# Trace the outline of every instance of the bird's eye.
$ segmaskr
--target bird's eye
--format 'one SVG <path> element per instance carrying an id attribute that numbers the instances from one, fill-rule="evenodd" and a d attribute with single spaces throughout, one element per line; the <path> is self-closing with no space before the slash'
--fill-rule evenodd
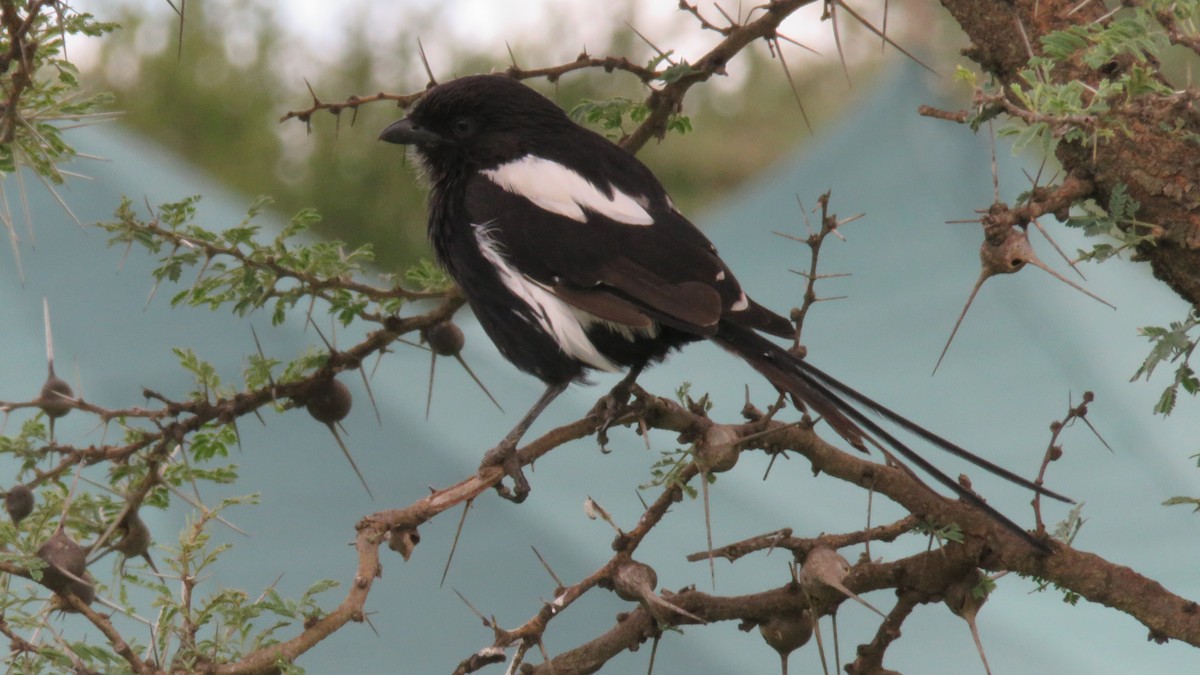
<path id="1" fill-rule="evenodd" d="M 462 138 L 468 137 L 474 133 L 476 129 L 476 125 L 473 119 L 464 117 L 465 118 L 459 118 L 454 121 L 452 127 L 453 132 L 457 137 Z"/>

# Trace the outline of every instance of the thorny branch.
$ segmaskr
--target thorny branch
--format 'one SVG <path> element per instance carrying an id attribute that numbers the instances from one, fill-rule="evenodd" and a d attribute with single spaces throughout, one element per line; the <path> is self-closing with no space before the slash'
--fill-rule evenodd
<path id="1" fill-rule="evenodd" d="M 17 3 L 9 0 L 0 3 L 0 20 L 7 35 L 8 50 L 0 56 L 0 72 L 5 72 L 15 64 L 17 69 L 11 78 L 12 86 L 6 93 L 3 110 L 3 125 L 0 129 L 0 142 L 9 144 L 13 141 L 16 130 L 20 123 L 21 97 L 33 82 L 34 73 L 32 63 L 37 44 L 29 39 L 30 29 L 44 7 L 52 3 L 42 0 L 33 0 L 25 9 L 25 16 L 21 16 Z"/>
<path id="2" fill-rule="evenodd" d="M 1054 154 L 1068 174 L 1091 183 L 1091 190 L 1084 195 L 1106 205 L 1115 190 L 1124 190 L 1142 206 L 1137 220 L 1157 224 L 1162 233 L 1138 247 L 1138 254 L 1150 263 L 1156 276 L 1194 306 L 1200 306 L 1200 226 L 1195 217 L 1196 199 L 1191 188 L 1198 167 L 1193 146 L 1200 124 L 1195 108 L 1197 89 L 1173 87 L 1155 64 L 1138 65 L 1136 56 L 1118 54 L 1098 67 L 1081 58 L 1056 59 L 1052 70 L 1039 71 L 1046 86 L 1082 86 L 1091 97 L 1113 79 L 1136 67 L 1145 83 L 1140 94 L 1114 96 L 1103 114 L 1107 135 L 1094 134 L 1098 122 L 1090 116 L 1052 115 L 1029 109 L 1015 92 L 1029 88 L 1030 59 L 1044 55 L 1047 37 L 1060 30 L 1106 25 L 1115 19 L 1105 3 L 1074 0 L 1021 0 L 993 5 L 990 12 L 980 12 L 977 3 L 961 0 L 940 0 L 971 40 L 971 47 L 963 52 L 995 80 L 999 98 L 977 92 L 977 104 L 1026 122 L 1045 124 L 1056 137 L 1061 131 L 1074 130 L 1074 135 L 1057 143 Z M 1154 13 L 1170 41 L 1195 50 L 1195 33 L 1184 34 L 1165 4 L 1163 11 Z M 1137 8 L 1145 4 L 1136 0 L 1122 4 Z"/>
<path id="3" fill-rule="evenodd" d="M 650 140 L 664 137 L 670 116 L 680 110 L 687 91 L 694 85 L 706 81 L 715 75 L 723 75 L 727 64 L 741 51 L 758 40 L 772 40 L 778 37 L 777 29 L 784 20 L 814 0 L 773 0 L 757 8 L 757 18 L 719 28 L 703 19 L 697 9 L 683 1 L 679 6 L 701 21 L 702 27 L 718 32 L 723 38 L 680 75 L 668 79 L 666 69 L 652 69 L 635 64 L 625 57 L 594 57 L 582 52 L 575 61 L 545 68 L 523 69 L 514 62 L 505 72 L 517 80 L 544 78 L 552 82 L 566 74 L 585 69 L 601 69 L 607 72 L 621 71 L 632 74 L 652 89 L 645 102 L 649 113 L 645 120 L 620 142 L 629 152 L 636 152 Z M 406 108 L 421 97 L 422 91 L 410 94 L 398 95 L 381 93 L 371 96 L 353 96 L 343 101 L 329 103 L 321 101 L 314 94 L 312 105 L 302 110 L 290 111 L 281 117 L 280 122 L 296 119 L 308 124 L 315 113 L 324 110 L 336 115 L 348 109 L 356 111 L 360 105 L 382 100 L 396 101 L 399 106 Z M 659 88 L 652 86 L 661 81 Z"/>
<path id="4" fill-rule="evenodd" d="M 967 535 L 963 542 L 889 562 L 862 561 L 854 566 L 845 584 L 857 593 L 895 587 L 899 598 L 871 643 L 862 647 L 850 672 L 880 672 L 884 653 L 916 605 L 939 601 L 947 580 L 973 569 L 1008 570 L 1047 581 L 1138 618 L 1157 640 L 1178 639 L 1200 647 L 1196 605 L 1131 570 L 1061 544 L 1048 556 L 1038 556 L 965 504 L 935 494 L 905 471 L 854 456 L 824 442 L 811 428 L 793 426 L 768 418 L 730 427 L 741 437 L 757 436 L 740 451 L 796 452 L 811 462 L 814 470 L 873 490 L 898 502 L 913 515 L 864 531 L 801 539 L 786 529 L 718 547 L 712 554 L 734 562 L 755 552 L 786 549 L 799 561 L 817 544 L 837 548 L 900 537 L 919 522 L 956 523 Z M 153 467 L 167 460 L 172 449 L 207 424 L 228 424 L 279 400 L 302 402 L 316 386 L 344 371 L 359 368 L 366 357 L 384 351 L 401 336 L 449 318 L 463 302 L 451 296 L 434 309 L 414 317 L 364 317 L 383 326 L 351 349 L 331 352 L 326 365 L 299 380 L 205 400 L 174 401 L 153 391 L 146 394 L 163 405 L 109 410 L 73 397 L 69 407 L 95 415 L 105 424 L 119 418 L 143 418 L 155 427 L 124 445 L 79 448 L 51 443 L 45 449 L 62 458 L 51 468 L 37 471 L 32 485 L 60 479 L 78 464 L 121 463 L 139 455 Z M 271 671 L 280 661 L 291 662 L 347 623 L 364 621 L 367 598 L 382 569 L 379 548 L 384 542 L 412 556 L 416 529 L 450 508 L 480 497 L 504 476 L 495 466 L 404 507 L 368 515 L 358 523 L 355 544 L 358 557 L 348 593 L 336 609 L 308 623 L 294 638 L 246 654 L 233 663 L 197 664 L 202 673 L 258 673 Z M 543 77 L 552 80 L 581 69 L 629 72 L 651 87 L 648 118 L 623 142 L 632 152 L 665 131 L 668 116 L 678 111 L 689 88 L 722 73 L 728 61 L 756 40 L 774 40 L 781 21 L 813 0 L 772 1 L 737 21 L 718 8 L 729 24 L 721 27 L 704 18 L 695 4 L 680 3 L 703 27 L 723 38 L 680 77 L 665 81 L 666 72 L 639 66 L 624 58 L 580 56 L 576 61 L 549 68 L 523 69 L 514 64 L 506 72 L 520 79 Z M 699 472 L 694 462 L 686 465 L 647 507 L 634 528 L 617 536 L 612 558 L 572 585 L 556 590 L 555 599 L 514 630 L 495 629 L 489 655 L 518 644 L 521 653 L 541 641 L 548 624 L 594 587 L 612 588 L 614 574 L 654 532 Z M 527 671 L 532 672 L 591 672 L 616 655 L 660 634 L 663 626 L 693 621 L 681 613 L 661 613 L 644 605 L 621 617 L 611 631 Z M 670 604 L 707 621 L 763 622 L 774 614 L 793 613 L 808 606 L 792 583 L 751 596 L 722 597 L 688 589 L 668 595 Z M 1021 206 L 994 210 L 984 218 L 985 229 L 1023 226 L 1044 213 L 1062 214 L 1073 202 L 1112 185 L 1111 176 L 1094 177 L 1078 157 L 1060 186 L 1040 188 Z M 689 440 L 714 423 L 705 414 L 637 389 L 633 400 L 616 412 L 616 424 L 674 431 Z M 552 430 L 519 450 L 519 462 L 529 464 L 569 441 L 596 434 L 608 423 L 591 415 Z M 101 632 L 134 673 L 163 673 L 162 667 L 141 659 L 105 617 L 72 595 L 64 600 Z M 311 296 L 329 299 L 327 289 L 346 289 L 376 300 L 428 296 L 399 289 L 377 289 L 356 282 L 291 275 Z M 290 276 L 286 268 L 242 255 L 239 249 L 188 239 L 160 227 L 151 234 L 174 245 L 201 247 L 209 259 L 227 255 L 248 268 L 263 267 L 280 276 Z M 19 38 L 28 28 L 12 2 L 0 1 L 0 20 L 9 37 L 9 51 L 0 57 L 5 68 L 25 63 L 28 46 Z M 336 114 L 372 101 L 389 100 L 406 107 L 421 95 L 380 94 L 329 104 L 314 98 L 312 107 L 283 116 L 307 122 L 320 109 Z M 1011 76 L 1011 51 L 987 53 L 994 45 L 977 36 L 976 52 L 995 73 Z M 10 140 L 25 74 L 7 94 L 2 140 Z M 1089 125 L 1089 119 L 1031 117 L 1004 97 L 990 101 L 1018 119 Z M 1061 23 L 1062 2 L 1042 4 L 1040 21 L 1026 21 L 1041 30 Z M 153 470 L 130 491 L 128 507 L 134 511 L 160 478 Z M 37 649 L 0 618 L 0 629 L 17 652 Z M 1159 18 L 1174 42 L 1196 49 L 1196 44 L 1166 17 Z M 3 413 L 37 405 L 38 401 L 0 403 Z M 30 571 L 5 561 L 0 570 L 28 578 Z M 467 658 L 462 673 L 496 660 Z M 939 117 L 964 122 L 966 114 L 930 112 Z M 1063 423 L 1085 414 L 1086 399 Z M 1017 3 L 1024 19 L 1037 19 L 1023 3 Z M 35 0 L 28 10 L 31 17 L 47 3 Z M 710 552 L 699 552 L 688 559 L 707 560 Z M 1196 96 L 1188 94 L 1178 105 L 1189 106 Z M 955 11 L 961 3 L 946 1 Z"/>
<path id="5" fill-rule="evenodd" d="M 733 561 L 755 551 L 789 549 L 799 561 L 817 544 L 841 548 L 868 540 L 889 541 L 909 531 L 920 519 L 959 523 L 969 535 L 964 543 L 890 562 L 860 562 L 845 582 L 856 593 L 897 587 L 916 593 L 900 603 L 939 601 L 942 583 L 969 568 L 1012 571 L 1049 580 L 1097 602 L 1120 608 L 1142 621 L 1157 634 L 1200 645 L 1200 630 L 1191 619 L 1195 605 L 1126 568 L 1106 562 L 1096 556 L 1059 546 L 1051 557 L 1038 557 L 963 504 L 934 494 L 902 469 L 880 465 L 830 446 L 809 430 L 770 420 L 767 428 L 780 430 L 766 443 L 752 443 L 742 450 L 795 451 L 812 461 L 816 470 L 859 485 L 873 484 L 876 490 L 901 504 L 913 514 L 899 521 L 863 532 L 828 535 L 813 539 L 795 538 L 787 531 L 771 533 L 716 549 L 718 555 Z M 555 599 L 524 624 L 510 631 L 497 628 L 488 651 L 540 640 L 550 621 L 564 613 L 587 589 L 608 584 L 614 569 L 632 557 L 638 546 L 666 516 L 668 508 L 681 498 L 680 485 L 667 486 L 639 519 L 637 528 L 617 536 L 614 557 L 578 583 L 555 590 Z M 465 500 L 477 498 L 504 476 L 497 468 L 433 493 L 406 508 L 376 513 L 360 522 L 360 532 L 371 530 L 376 542 L 400 530 L 414 529 Z M 792 612 L 805 606 L 798 595 L 784 588 L 758 595 L 735 598 L 708 595 L 691 589 L 670 595 L 670 603 L 707 620 L 765 620 L 770 611 Z M 643 609 L 624 618 L 608 633 L 554 658 L 554 671 L 539 666 L 531 672 L 585 672 L 656 634 L 655 619 Z M 712 422 L 696 412 L 638 389 L 632 402 L 618 413 L 619 424 L 632 424 L 638 419 L 648 426 L 688 434 Z M 601 422 L 588 416 L 548 432 L 520 450 L 521 462 L 528 463 L 565 442 L 593 434 Z M 894 609 L 877 637 L 878 659 L 910 610 Z M 759 433 L 762 422 L 734 426 L 740 436 Z M 681 484 L 693 480 L 699 471 L 692 465 L 678 475 Z M 1110 588 L 1104 580 L 1119 580 L 1125 591 Z M 672 623 L 691 623 L 685 616 L 666 617 Z M 688 556 L 692 560 L 706 560 L 707 551 Z M 1001 538 L 1013 540 L 994 548 L 991 543 Z M 1164 606 L 1172 608 L 1165 617 L 1160 613 Z"/>

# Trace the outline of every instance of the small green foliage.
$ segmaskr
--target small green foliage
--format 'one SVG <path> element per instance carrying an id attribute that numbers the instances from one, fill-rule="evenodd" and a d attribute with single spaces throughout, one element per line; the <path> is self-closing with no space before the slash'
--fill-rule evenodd
<path id="1" fill-rule="evenodd" d="M 692 463 L 692 454 L 689 448 L 677 448 L 669 451 L 662 451 L 660 459 L 651 467 L 651 480 L 638 486 L 640 490 L 646 490 L 658 487 L 677 487 L 690 498 L 695 499 L 699 494 L 695 487 L 684 482 L 681 477 L 682 471 Z"/>
<path id="2" fill-rule="evenodd" d="M 963 82 L 974 88 L 978 88 L 978 77 L 975 71 L 960 64 L 957 64 L 955 70 L 953 79 L 957 81 Z"/>
<path id="3" fill-rule="evenodd" d="M 112 99 L 107 95 L 81 95 L 77 68 L 66 58 L 65 39 L 72 35 L 100 36 L 114 30 L 117 24 L 97 21 L 93 15 L 64 8 L 58 11 L 44 9 L 33 16 L 25 16 L 26 7 L 19 7 L 14 3 L 10 13 L 22 32 L 17 36 L 26 44 L 37 47 L 19 51 L 8 44 L 17 28 L 6 30 L 0 38 L 0 51 L 7 55 L 23 53 L 22 57 L 10 61 L 11 56 L 6 56 L 0 84 L 5 92 L 6 104 L 17 103 L 13 113 L 0 115 L 0 175 L 11 174 L 21 168 L 30 168 L 52 184 L 61 184 L 65 179 L 58 166 L 77 153 L 63 138 L 64 123 L 86 121 Z"/>
<path id="4" fill-rule="evenodd" d="M 1177 496 L 1168 499 L 1163 502 L 1164 506 L 1188 505 L 1193 507 L 1193 513 L 1200 512 L 1200 498 Z M 1200 466 L 1200 452 L 1190 456 L 1191 459 L 1196 460 L 1198 469 Z"/>
<path id="5" fill-rule="evenodd" d="M 698 400 L 694 400 L 691 396 L 692 382 L 683 381 L 676 390 L 675 395 L 680 404 L 692 410 L 703 410 L 705 413 L 711 411 L 714 404 L 706 391 Z"/>
<path id="6" fill-rule="evenodd" d="M 272 382 L 275 369 L 283 363 L 279 360 L 255 353 L 247 356 L 247 364 L 243 372 L 243 376 L 247 389 L 257 389 L 267 386 Z"/>
<path id="7" fill-rule="evenodd" d="M 1068 589 L 1063 589 L 1056 584 L 1056 587 L 1063 591 L 1063 602 L 1072 606 L 1076 605 L 1082 596 L 1075 591 Z"/>
<path id="8" fill-rule="evenodd" d="M 1030 579 L 1038 585 L 1034 592 L 1042 592 L 1050 588 L 1052 588 L 1063 593 L 1063 602 L 1073 606 L 1077 604 L 1081 597 L 1077 592 L 1063 587 L 1056 582 L 1051 582 L 1037 576 L 1031 576 Z"/>
<path id="9" fill-rule="evenodd" d="M 986 98 L 996 99 L 1002 97 L 1018 105 L 1021 110 L 1011 115 L 1012 121 L 998 128 L 998 135 L 1013 137 L 1015 150 L 1034 143 L 1046 154 L 1052 154 L 1060 142 L 1076 143 L 1085 147 L 1094 147 L 1120 134 L 1127 134 L 1126 117 L 1130 104 L 1143 97 L 1171 94 L 1170 88 L 1154 75 L 1155 67 L 1169 43 L 1151 8 L 1139 7 L 1123 12 L 1109 21 L 1073 25 L 1041 37 L 1041 55 L 1030 59 L 1020 74 L 1021 81 L 1002 91 L 997 86 L 981 87 L 970 71 L 960 67 L 957 78 L 967 82 Z M 1058 67 L 1067 60 L 1080 63 L 1103 74 L 1093 85 L 1086 84 L 1076 79 L 1062 80 L 1057 75 Z M 973 129 L 996 114 L 1000 105 L 980 105 L 969 121 Z M 1106 71 L 1119 57 L 1123 66 L 1111 72 Z"/>
<path id="10" fill-rule="evenodd" d="M 621 97 L 614 97 L 603 101 L 584 99 L 570 111 L 571 118 L 577 122 L 596 125 L 607 132 L 609 137 L 614 139 L 625 135 L 624 123 L 626 118 L 633 124 L 640 124 L 646 120 L 649 115 L 649 111 L 644 102 Z M 683 134 L 692 131 L 691 121 L 687 116 L 677 113 L 669 115 L 666 123 L 667 131 Z"/>
<path id="11" fill-rule="evenodd" d="M 644 103 L 623 97 L 614 97 L 601 101 L 583 98 L 570 112 L 570 117 L 577 122 L 597 125 L 606 131 L 617 130 L 622 130 L 624 121 L 627 116 L 632 123 L 638 124 L 645 120 L 649 112 Z"/>
<path id="12" fill-rule="evenodd" d="M 172 352 L 176 355 L 182 368 L 194 375 L 197 391 L 193 392 L 193 397 L 199 400 L 207 400 L 210 394 L 219 393 L 221 386 L 221 380 L 212 364 L 199 358 L 192 349 L 172 348 Z"/>
<path id="13" fill-rule="evenodd" d="M 1080 503 L 1072 508 L 1065 519 L 1056 525 L 1052 536 L 1070 546 L 1086 521 L 1081 515 L 1084 504 Z M 1081 598 L 1077 592 L 1064 588 L 1057 583 L 1048 581 L 1038 576 L 1030 576 L 1031 580 L 1037 584 L 1036 592 L 1042 592 L 1052 587 L 1063 593 L 1063 601 L 1070 605 L 1076 605 Z"/>
<path id="14" fill-rule="evenodd" d="M 313 371 L 322 367 L 327 363 L 329 355 L 327 351 L 318 347 L 312 346 L 302 354 L 288 364 L 278 378 L 277 383 L 288 383 L 297 381 L 303 378 Z"/>
<path id="15" fill-rule="evenodd" d="M 978 583 L 971 588 L 971 596 L 978 600 L 986 599 L 996 587 L 995 579 L 985 574 L 980 574 Z"/>
<path id="16" fill-rule="evenodd" d="M 1112 257 L 1119 257 L 1122 252 L 1142 246 L 1156 244 L 1158 229 L 1154 225 L 1136 220 L 1135 216 L 1142 206 L 1129 195 L 1126 184 L 1118 184 L 1111 190 L 1108 208 L 1103 210 L 1092 202 L 1080 204 L 1083 214 L 1070 217 L 1065 224 L 1069 227 L 1080 228 L 1087 237 L 1103 236 L 1115 240 L 1116 244 L 1105 242 L 1094 244 L 1090 251 L 1078 250 L 1079 260 L 1102 261 Z"/>
<path id="17" fill-rule="evenodd" d="M 197 514 L 183 531 L 176 546 L 164 546 L 167 555 L 163 561 L 189 587 L 184 594 L 168 592 L 158 595 L 159 621 L 165 625 L 186 626 L 195 639 L 193 646 L 171 642 L 176 636 L 169 631 L 160 631 L 157 636 L 159 652 L 174 653 L 178 663 L 191 666 L 210 659 L 233 661 L 250 651 L 280 643 L 276 635 L 282 629 L 323 616 L 325 612 L 316 602 L 316 595 L 338 586 L 333 580 L 322 580 L 313 584 L 297 599 L 288 599 L 273 586 L 267 588 L 255 599 L 242 590 L 216 587 L 211 594 L 201 597 L 199 592 L 214 566 L 231 547 L 227 544 L 214 544 L 208 528 L 222 512 L 235 505 L 256 503 L 257 497 L 251 496 L 225 500 L 216 507 Z"/>
<path id="18" fill-rule="evenodd" d="M 1165 388 L 1154 408 L 1155 412 L 1167 416 L 1174 410 L 1180 389 L 1193 396 L 1200 392 L 1200 382 L 1190 364 L 1190 359 L 1196 348 L 1198 338 L 1195 331 L 1200 324 L 1200 312 L 1192 308 L 1183 321 L 1172 322 L 1168 327 L 1146 326 L 1139 329 L 1139 333 L 1147 338 L 1152 344 L 1151 350 L 1130 381 L 1143 377 L 1148 381 L 1156 368 L 1163 363 L 1176 363 L 1173 382 Z"/>
<path id="19" fill-rule="evenodd" d="M 698 71 L 685 61 L 681 61 L 670 66 L 661 72 L 659 80 L 668 84 L 678 81 L 683 78 L 698 73 Z"/>
<path id="20" fill-rule="evenodd" d="M 939 526 L 928 518 L 917 524 L 914 530 L 919 533 L 931 536 L 941 544 L 948 542 L 960 543 L 964 541 L 964 534 L 960 526 L 956 523 L 951 523 Z"/>
<path id="21" fill-rule="evenodd" d="M 693 129 L 689 117 L 682 115 L 674 114 L 669 116 L 666 125 L 667 131 L 682 134 L 690 133 Z"/>
<path id="22" fill-rule="evenodd" d="M 9 456 L 19 459 L 22 464 L 21 472 L 31 470 L 43 457 L 43 448 L 49 437 L 48 429 L 44 421 L 44 415 L 40 414 L 23 421 L 16 436 L 6 436 L 0 435 L 0 456 Z"/>
<path id="23" fill-rule="evenodd" d="M 339 241 L 310 241 L 306 233 L 320 218 L 312 209 L 301 210 L 269 241 L 256 220 L 271 202 L 266 197 L 255 200 L 248 209 L 246 218 L 236 226 L 217 231 L 195 224 L 199 196 L 161 205 L 149 221 L 140 217 L 127 197 L 115 211 L 115 220 L 97 224 L 110 234 L 109 245 L 139 245 L 160 258 L 153 274 L 156 284 L 180 282 L 185 271 L 195 269 L 195 278 L 189 286 L 174 293 L 171 304 L 213 308 L 228 307 L 240 316 L 271 306 L 271 323 L 282 324 L 290 310 L 299 304 L 307 309 L 315 298 L 323 299 L 326 312 L 345 325 L 370 312 L 380 316 L 396 312 L 401 298 L 384 290 L 346 283 L 359 275 L 374 258 L 370 245 L 349 250 Z"/>
<path id="24" fill-rule="evenodd" d="M 225 424 L 221 425 L 207 425 L 201 430 L 193 434 L 191 438 L 190 448 L 193 460 L 197 462 L 204 462 L 219 457 L 224 458 L 229 456 L 229 448 L 237 443 L 237 434 L 233 424 Z"/>
<path id="25" fill-rule="evenodd" d="M 1047 35 L 1042 39 L 1043 53 L 1051 59 L 1065 60 L 1078 56 L 1083 63 L 1094 69 L 1098 69 L 1119 56 L 1130 55 L 1136 63 L 1152 62 L 1168 45 L 1168 41 L 1151 14 L 1142 9 L 1116 17 L 1109 21 L 1073 25 Z"/>
<path id="26" fill-rule="evenodd" d="M 438 292 L 451 288 L 453 283 L 440 266 L 428 259 L 422 259 L 415 265 L 405 271 L 404 278 L 423 292 Z"/>

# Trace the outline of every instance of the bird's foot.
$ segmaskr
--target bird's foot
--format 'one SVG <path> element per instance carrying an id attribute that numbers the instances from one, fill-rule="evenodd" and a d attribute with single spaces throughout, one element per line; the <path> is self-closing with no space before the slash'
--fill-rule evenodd
<path id="1" fill-rule="evenodd" d="M 599 425 L 597 429 L 597 441 L 603 453 L 610 452 L 607 448 L 608 439 L 607 432 L 621 417 L 627 410 L 629 402 L 635 383 L 627 380 L 622 380 L 606 394 L 600 397 L 589 413 L 599 421 Z"/>
<path id="2" fill-rule="evenodd" d="M 498 465 L 513 482 L 512 491 L 505 485 L 502 480 L 497 482 L 494 487 L 499 496 L 515 503 L 523 502 L 531 490 L 530 486 L 524 475 L 522 466 L 516 451 L 516 444 L 507 439 L 486 453 L 480 467 L 480 471 Z"/>

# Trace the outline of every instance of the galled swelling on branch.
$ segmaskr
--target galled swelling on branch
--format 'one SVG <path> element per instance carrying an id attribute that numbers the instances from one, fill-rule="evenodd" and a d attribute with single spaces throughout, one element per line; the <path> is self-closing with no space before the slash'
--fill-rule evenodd
<path id="1" fill-rule="evenodd" d="M 762 336 L 795 337 L 792 323 L 749 298 L 709 240 L 677 210 L 659 181 L 641 161 L 602 136 L 574 123 L 555 103 L 503 74 L 462 77 L 429 89 L 404 118 L 388 126 L 379 137 L 386 142 L 410 145 L 430 185 L 428 233 L 438 258 L 461 289 L 487 334 L 510 362 L 548 384 L 545 393 L 485 461 L 504 465 L 517 483 L 518 499 L 529 489 L 513 459 L 516 444 L 538 414 L 572 382 L 582 380 L 590 370 L 637 372 L 690 342 L 709 339 L 743 359 L 772 384 L 823 417 L 842 438 L 863 452 L 867 443 L 910 460 L 975 507 L 1044 552 L 1048 547 L 896 439 L 848 400 L 935 445 L 1015 483 L 1057 499 L 1069 501 L 938 436 L 847 387 Z"/>

